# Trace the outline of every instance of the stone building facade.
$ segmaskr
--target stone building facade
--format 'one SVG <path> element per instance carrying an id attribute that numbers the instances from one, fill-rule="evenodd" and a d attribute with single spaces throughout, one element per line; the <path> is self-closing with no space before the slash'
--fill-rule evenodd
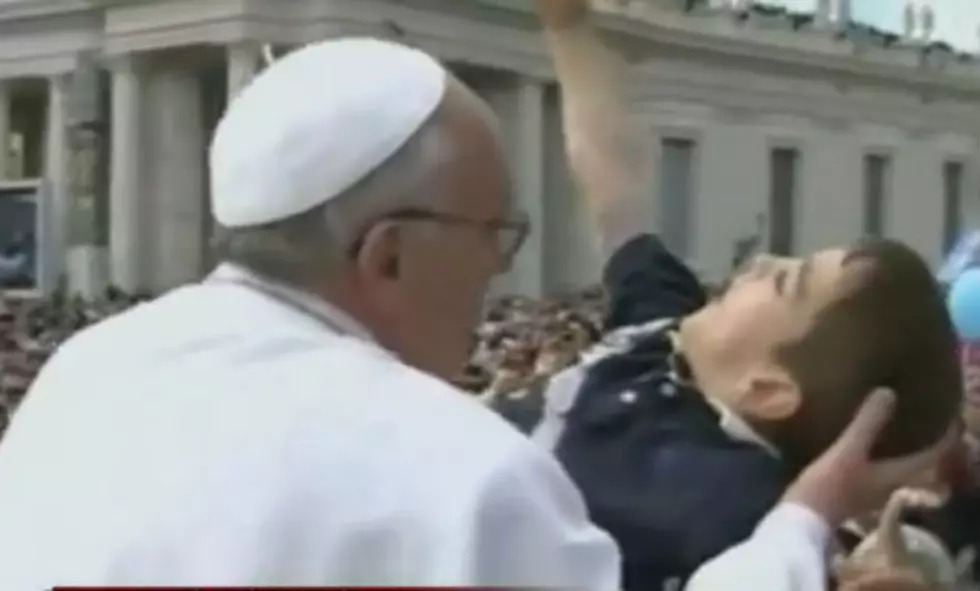
<path id="1" fill-rule="evenodd" d="M 0 176 L 10 179 L 40 178 L 45 245 L 39 257 L 47 289 L 63 276 L 71 289 L 92 294 L 110 283 L 128 290 L 161 290 L 199 277 L 209 268 L 206 163 L 207 140 L 225 104 L 261 67 L 261 47 L 270 45 L 281 51 L 327 37 L 358 34 L 398 39 L 436 54 L 484 96 L 500 115 L 513 161 L 516 194 L 535 228 L 514 270 L 497 288 L 534 294 L 570 289 L 596 280 L 597 256 L 564 162 L 557 94 L 550 65 L 527 0 L 0 0 L 0 139 Z M 889 38 L 836 24 L 823 1 L 815 18 L 730 7 L 723 2 L 609 0 L 600 7 L 602 27 L 632 61 L 631 83 L 638 122 L 660 141 L 658 185 L 648 188 L 659 212 L 649 225 L 709 278 L 728 272 L 738 243 L 758 232 L 763 248 L 795 253 L 876 233 L 902 238 L 933 259 L 979 210 L 980 68 L 974 59 L 910 39 Z M 78 194 L 74 134 L 80 122 L 99 133 L 107 156 L 103 182 L 88 196 Z"/>

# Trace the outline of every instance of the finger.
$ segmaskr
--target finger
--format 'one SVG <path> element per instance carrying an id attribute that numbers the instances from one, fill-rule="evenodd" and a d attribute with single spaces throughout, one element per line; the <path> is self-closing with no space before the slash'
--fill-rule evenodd
<path id="1" fill-rule="evenodd" d="M 933 491 L 923 490 L 913 491 L 907 499 L 907 507 L 911 508 L 926 509 L 933 509 L 941 507 L 944 503 L 944 499 L 942 495 Z"/>
<path id="2" fill-rule="evenodd" d="M 960 551 L 955 558 L 955 568 L 959 576 L 968 576 L 972 569 L 976 556 L 976 552 L 973 548 L 967 547 Z"/>
<path id="3" fill-rule="evenodd" d="M 889 390 L 881 388 L 875 390 L 867 396 L 853 419 L 837 442 L 838 447 L 861 454 L 867 455 L 892 415 L 895 404 L 895 395 Z"/>

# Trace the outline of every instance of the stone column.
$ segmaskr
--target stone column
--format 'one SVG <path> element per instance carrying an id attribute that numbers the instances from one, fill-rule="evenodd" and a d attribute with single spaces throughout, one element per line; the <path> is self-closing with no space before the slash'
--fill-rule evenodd
<path id="1" fill-rule="evenodd" d="M 153 72 L 147 79 L 146 155 L 148 182 L 142 185 L 152 197 L 152 212 L 148 215 L 157 231 L 149 266 L 154 276 L 149 280 L 149 288 L 159 291 L 199 279 L 203 271 L 204 237 L 202 230 L 205 220 L 204 165 L 206 158 L 206 140 L 203 124 L 200 80 L 196 71 L 170 69 Z"/>
<path id="2" fill-rule="evenodd" d="M 0 80 L 0 180 L 9 178 L 11 173 L 10 168 L 11 127 L 9 83 L 4 80 Z"/>
<path id="3" fill-rule="evenodd" d="M 528 215 L 532 229 L 514 263 L 515 281 L 520 293 L 539 298 L 543 291 L 544 226 L 545 222 L 544 199 L 544 148 L 543 87 L 540 81 L 522 76 L 518 81 L 516 89 L 516 118 L 512 143 L 513 165 L 518 206 Z"/>
<path id="4" fill-rule="evenodd" d="M 493 282 L 491 289 L 492 294 L 517 294 L 538 297 L 543 290 L 544 169 L 544 150 L 543 89 L 540 81 L 516 75 L 508 75 L 477 81 L 480 94 L 490 105 L 500 120 L 503 139 L 514 181 L 514 207 L 527 213 L 532 228 L 510 271 Z"/>
<path id="5" fill-rule="evenodd" d="M 837 12 L 836 16 L 837 20 L 837 29 L 841 31 L 847 30 L 853 15 L 852 10 L 852 0 L 837 0 Z"/>
<path id="6" fill-rule="evenodd" d="M 109 230 L 110 280 L 113 285 L 129 293 L 133 293 L 145 287 L 142 275 L 142 248 L 148 238 L 141 207 L 144 196 L 141 184 L 143 165 L 143 82 L 139 64 L 134 56 L 124 56 L 112 63 L 111 104 L 111 144 Z"/>
<path id="7" fill-rule="evenodd" d="M 257 44 L 244 42 L 228 46 L 227 50 L 227 91 L 229 104 L 260 70 L 261 66 L 261 47 Z"/>
<path id="8" fill-rule="evenodd" d="M 50 272 L 52 276 L 59 278 L 59 283 L 64 283 L 70 271 L 68 259 L 68 237 L 71 218 L 68 184 L 69 159 L 67 124 L 67 108 L 70 79 L 68 75 L 58 75 L 49 79 L 47 113 L 45 128 L 43 169 L 46 180 L 46 196 L 48 200 L 50 220 L 49 226 L 51 234 L 48 238 L 50 256 L 44 263 L 51 265 Z"/>
<path id="9" fill-rule="evenodd" d="M 103 295 L 109 279 L 108 258 L 108 133 L 102 90 L 103 74 L 101 62 L 93 52 L 79 55 L 77 63 L 69 78 L 68 102 L 66 111 L 68 160 L 67 192 L 70 215 L 68 238 L 68 291 L 91 299 Z"/>
<path id="10" fill-rule="evenodd" d="M 831 13 L 832 11 L 831 0 L 817 0 L 815 15 L 815 22 L 817 27 L 821 29 L 826 29 L 830 27 L 831 23 Z"/>

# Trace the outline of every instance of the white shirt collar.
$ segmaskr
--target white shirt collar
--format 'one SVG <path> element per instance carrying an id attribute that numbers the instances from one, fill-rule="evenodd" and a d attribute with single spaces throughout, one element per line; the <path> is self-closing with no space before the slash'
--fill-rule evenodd
<path id="1" fill-rule="evenodd" d="M 764 449 L 772 456 L 777 458 L 781 457 L 779 450 L 770 442 L 759 434 L 740 416 L 728 406 L 717 399 L 704 395 L 704 399 L 719 413 L 719 424 L 722 430 L 731 437 L 736 440 L 754 444 Z M 672 331 L 668 333 L 675 354 L 681 350 L 679 332 Z M 672 361 L 671 370 L 674 380 L 680 379 L 677 373 L 677 367 Z"/>
<path id="2" fill-rule="evenodd" d="M 754 444 L 764 449 L 771 455 L 777 458 L 781 456 L 779 450 L 770 442 L 759 434 L 741 417 L 720 401 L 706 396 L 706 400 L 719 414 L 719 425 L 728 435 L 737 440 Z"/>
<path id="3" fill-rule="evenodd" d="M 262 292 L 284 304 L 289 304 L 315 317 L 341 334 L 347 334 L 371 343 L 376 344 L 376 340 L 366 327 L 335 305 L 304 291 L 262 277 L 240 266 L 230 263 L 222 263 L 213 271 L 205 281 L 232 282 Z"/>

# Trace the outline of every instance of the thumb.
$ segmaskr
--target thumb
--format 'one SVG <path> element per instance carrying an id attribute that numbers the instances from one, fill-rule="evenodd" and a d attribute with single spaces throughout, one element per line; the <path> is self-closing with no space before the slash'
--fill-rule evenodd
<path id="1" fill-rule="evenodd" d="M 883 429 L 891 417 L 895 406 L 895 394 L 888 389 L 878 388 L 865 398 L 856 414 L 839 439 L 837 445 L 841 449 L 846 449 L 849 453 L 868 454 Z"/>

